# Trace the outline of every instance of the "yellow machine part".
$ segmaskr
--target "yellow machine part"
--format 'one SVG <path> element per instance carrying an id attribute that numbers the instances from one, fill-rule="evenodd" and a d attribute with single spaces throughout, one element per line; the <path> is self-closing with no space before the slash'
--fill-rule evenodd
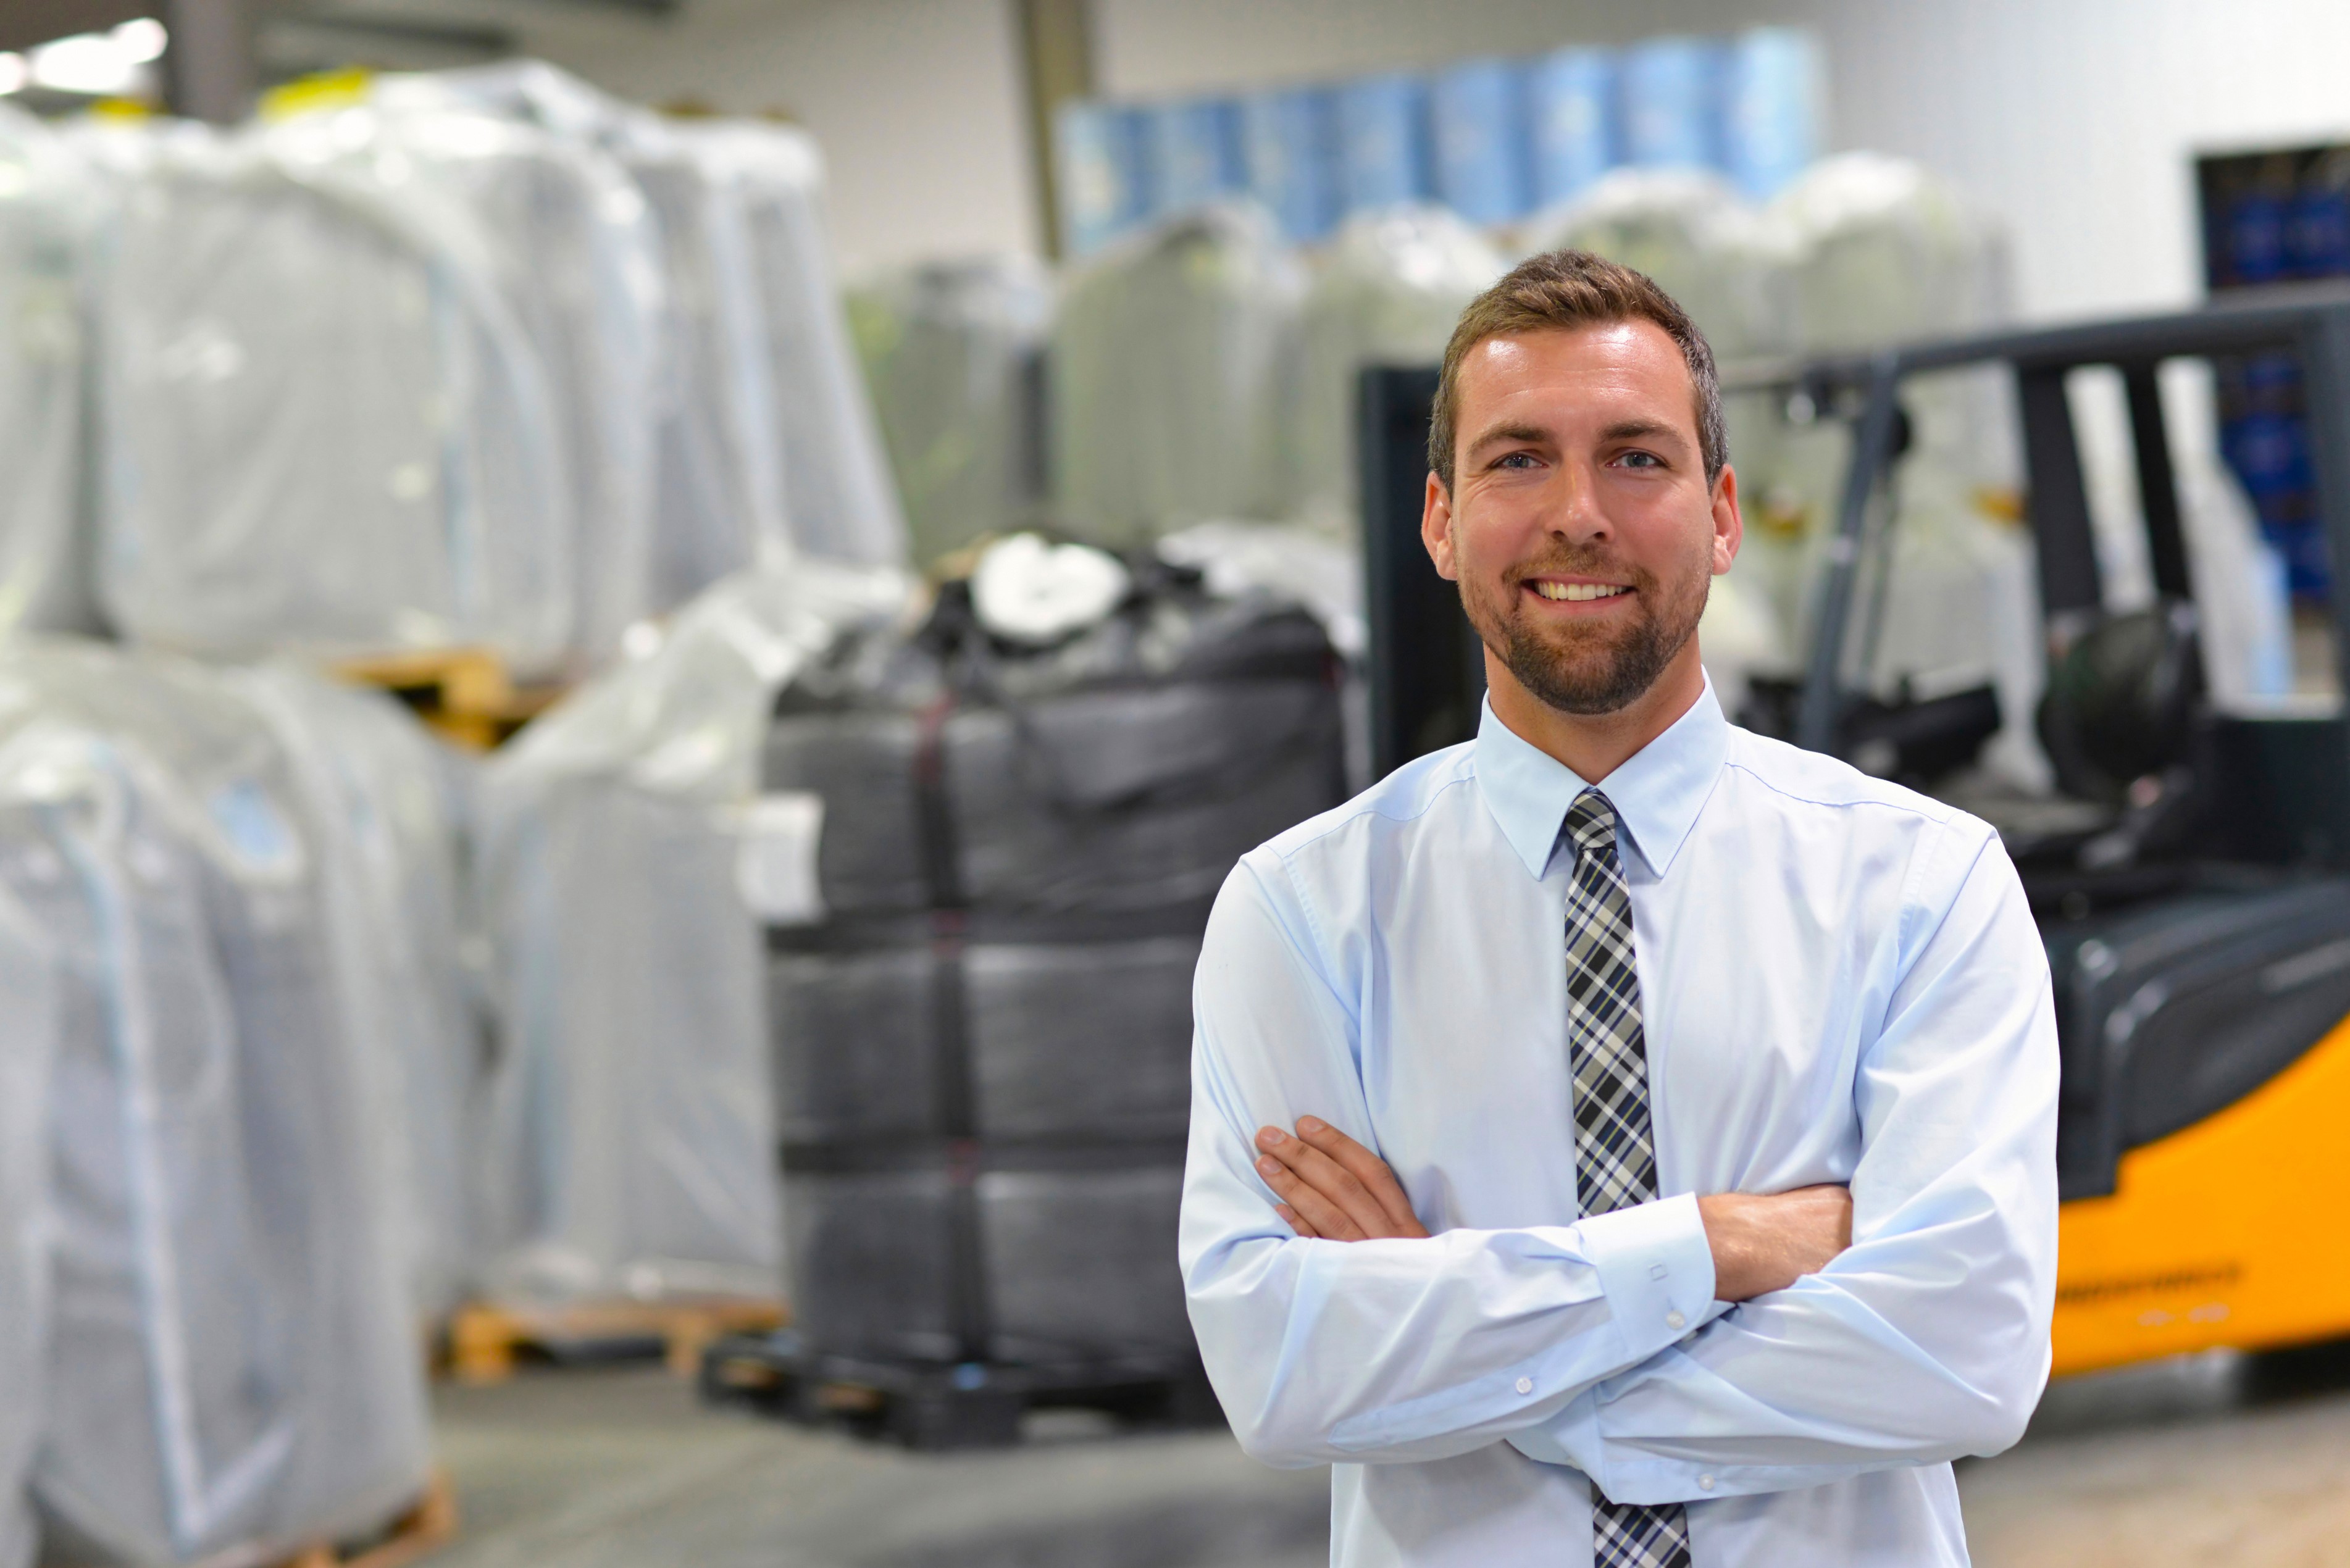
<path id="1" fill-rule="evenodd" d="M 2346 1019 L 2297 1062 L 2248 1096 L 2193 1126 L 2122 1156 L 2113 1195 L 2075 1200 L 2060 1209 L 2059 1277 L 2054 1324 L 2054 1372 L 2062 1375 L 2217 1346 L 2256 1348 L 2350 1334 L 2350 1021 Z"/>

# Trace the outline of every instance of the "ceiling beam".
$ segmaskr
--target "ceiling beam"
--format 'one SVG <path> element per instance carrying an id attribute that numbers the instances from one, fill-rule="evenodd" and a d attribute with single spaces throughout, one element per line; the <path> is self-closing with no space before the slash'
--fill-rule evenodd
<path id="1" fill-rule="evenodd" d="M 109 29 L 128 20 L 158 15 L 161 0 L 8 0 L 0 6 L 0 50 L 21 51 L 61 36 Z"/>

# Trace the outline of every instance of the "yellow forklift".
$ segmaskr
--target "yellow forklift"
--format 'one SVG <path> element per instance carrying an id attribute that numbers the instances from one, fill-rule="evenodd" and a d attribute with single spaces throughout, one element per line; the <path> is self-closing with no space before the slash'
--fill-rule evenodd
<path id="1" fill-rule="evenodd" d="M 2341 712 L 2252 717 L 2215 711 L 2204 694 L 2193 584 L 2156 373 L 2165 361 L 2284 350 L 2299 358 L 2311 426 L 2316 498 L 2338 584 L 2350 559 L 2350 293 L 2330 290 L 2154 317 L 1972 338 L 1809 364 L 1747 380 L 1851 425 L 1852 455 L 1802 680 L 1759 686 L 1742 721 L 1952 799 L 1997 826 L 2025 882 L 2055 977 L 2063 1069 L 2058 1159 L 2062 1199 L 2054 1370 L 2069 1374 L 2207 1347 L 2269 1348 L 2350 1336 L 2350 737 Z M 2049 662 L 2036 726 L 2059 783 L 2055 797 L 1973 798 L 1959 790 L 2002 719 L 1991 685 L 1922 700 L 1866 689 L 1856 657 L 1893 562 L 1888 484 L 1908 439 L 1902 391 L 1911 378 L 1985 365 L 2013 376 Z M 1417 535 L 1432 371 L 1367 371 L 1361 405 L 1371 644 L 1372 752 L 1379 771 L 1472 732 L 1482 664 L 1451 588 L 1429 568 Z M 2125 614 L 2107 607 L 2065 378 L 2083 366 L 2118 369 L 2126 393 L 2156 603 Z M 2337 659 L 2350 649 L 2350 592 L 2337 587 L 2329 607 Z"/>

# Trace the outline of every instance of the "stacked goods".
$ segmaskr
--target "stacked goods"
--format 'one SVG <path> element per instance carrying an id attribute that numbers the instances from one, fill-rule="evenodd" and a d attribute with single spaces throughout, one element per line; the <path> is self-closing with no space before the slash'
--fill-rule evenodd
<path id="1" fill-rule="evenodd" d="M 376 88 L 377 102 L 418 114 L 472 109 L 526 122 L 611 155 L 632 178 L 652 213 L 668 283 L 658 421 L 652 576 L 655 602 L 665 608 L 788 545 L 781 461 L 774 438 L 773 367 L 758 347 L 763 335 L 747 228 L 740 206 L 706 171 L 691 130 L 613 99 L 543 62 L 525 62 L 385 79 Z"/>
<path id="2" fill-rule="evenodd" d="M 910 1362 L 1059 1364 L 1128 1356 L 1178 1365 L 1191 1345 L 1172 1251 L 1189 1096 L 1190 983 L 1209 901 L 1241 853 L 1336 802 L 1342 791 L 1338 710 L 1328 641 L 1309 614 L 1268 597 L 1211 598 L 1191 576 L 1153 565 L 1141 585 L 1019 537 L 983 557 L 970 588 L 951 584 L 918 639 L 875 639 L 806 673 L 779 701 L 764 756 L 770 800 L 800 803 L 798 907 L 769 907 L 774 1040 L 796 1324 L 814 1350 Z"/>
<path id="3" fill-rule="evenodd" d="M 51 1140 L 52 1314 L 35 1488 L 53 1549 L 142 1563 L 270 1559 L 390 1518 L 423 1488 L 427 1456 L 421 1369 L 390 1230 L 389 1170 L 362 1045 L 347 1030 L 333 949 L 338 910 L 317 861 L 322 836 L 271 726 L 217 678 L 167 659 L 78 646 L 34 644 L 11 650 L 0 669 L 0 885 L 47 941 L 55 992 L 54 1080 L 44 1107 Z"/>
<path id="4" fill-rule="evenodd" d="M 318 873 L 333 914 L 327 929 L 338 977 L 342 1023 L 367 1074 L 366 1102 L 386 1135 L 391 1234 L 414 1321 L 434 1320 L 457 1304 L 477 1264 L 471 1140 L 483 1065 L 482 1037 L 460 957 L 459 755 L 436 744 L 419 722 L 388 696 L 336 683 L 291 665 L 273 664 L 231 673 L 229 683 L 268 722 L 288 761 L 307 814 L 318 826 Z"/>
<path id="5" fill-rule="evenodd" d="M 1032 521 L 1042 501 L 1041 357 L 1054 303 L 1049 281 L 1034 262 L 1004 255 L 906 267 L 871 278 L 850 296 L 850 317 L 907 515 L 915 561 L 926 565 L 984 535 L 1008 533 Z"/>
<path id="6" fill-rule="evenodd" d="M 386 79 L 364 99 L 225 134 L 179 124 L 81 133 L 110 179 L 99 254 L 105 603 L 125 631 L 140 639 L 225 655 L 292 646 L 349 654 L 486 646 L 527 675 L 589 663 L 613 653 L 628 628 L 732 572 L 787 553 L 892 565 L 904 556 L 903 525 L 835 286 L 824 229 L 821 160 L 809 138 L 785 126 L 669 121 L 614 102 L 543 66 L 487 72 Z"/>
<path id="7" fill-rule="evenodd" d="M 626 627 L 655 609 L 650 581 L 656 442 L 667 288 L 657 229 L 639 188 L 615 159 L 580 140 L 514 121 L 456 110 L 410 113 L 354 109 L 286 125 L 276 134 L 386 190 L 418 186 L 470 219 L 487 245 L 490 282 L 525 336 L 551 392 L 567 485 L 574 510 L 575 647 L 590 655 L 614 649 Z"/>
<path id="8" fill-rule="evenodd" d="M 78 629 L 88 619 L 86 543 L 78 536 L 78 483 L 85 352 L 79 294 L 88 203 L 79 161 L 34 118 L 0 104 L 0 631 L 23 628 Z"/>
<path id="9" fill-rule="evenodd" d="M 1476 231 L 1441 207 L 1409 204 L 1356 217 L 1340 231 L 1316 269 L 1305 306 L 1296 448 L 1300 514 L 1309 523 L 1350 541 L 1358 530 L 1359 452 L 1358 379 L 1370 365 L 1430 365 L 1440 359 L 1461 309 L 1504 270 L 1500 258 Z"/>
<path id="10" fill-rule="evenodd" d="M 37 1542 L 29 1490 L 47 1397 L 43 1385 L 48 1309 L 49 1073 L 57 1038 L 57 977 L 50 945 L 13 896 L 0 890 L 0 993 L 8 1000 L 0 1012 L 0 1568 L 31 1568 Z"/>
<path id="11" fill-rule="evenodd" d="M 1797 248 L 1796 288 L 1804 347 L 1815 353 L 1856 351 L 1961 333 L 1995 325 L 2009 314 L 2004 255 L 1996 232 L 1963 205 L 1955 193 L 1919 165 L 1878 154 L 1851 153 L 1819 161 L 1775 199 L 1770 211 Z"/>
<path id="12" fill-rule="evenodd" d="M 872 408 L 862 382 L 832 263 L 824 210 L 824 160 L 813 138 L 793 128 L 754 121 L 714 120 L 679 124 L 705 175 L 738 213 L 747 243 L 756 319 L 743 325 L 765 366 L 770 392 L 769 424 L 761 433 L 781 462 L 785 508 L 795 542 L 803 555 L 867 566 L 898 566 L 907 556 L 905 527 Z"/>
<path id="13" fill-rule="evenodd" d="M 153 132 L 119 128 L 86 140 L 112 174 L 96 285 L 101 335 L 99 410 L 103 603 L 119 627 L 137 639 L 214 653 L 293 645 L 350 652 L 459 644 L 492 647 L 528 669 L 559 663 L 576 631 L 576 509 L 557 394 L 510 296 L 510 265 L 479 222 L 420 180 L 376 181 L 308 123 L 229 138 L 182 124 Z"/>
<path id="14" fill-rule="evenodd" d="M 499 1252 L 488 1272 L 491 1294 L 514 1303 L 777 1293 L 779 1234 L 757 929 L 737 886 L 764 825 L 755 794 L 759 737 L 773 691 L 851 627 L 892 618 L 903 606 L 907 585 L 897 573 L 801 561 L 784 572 L 753 572 L 722 583 L 681 612 L 660 647 L 608 672 L 535 722 L 484 768 L 476 874 L 493 949 L 492 1000 L 503 1044 L 493 1088 L 499 1189 L 515 1207 L 495 1219 Z"/>
<path id="15" fill-rule="evenodd" d="M 1294 490 L 1286 440 L 1303 275 L 1266 214 L 1249 205 L 1218 205 L 1198 210 L 1122 241 L 1087 262 L 1068 279 L 1052 334 L 1048 372 L 1053 487 L 1061 524 L 1090 540 L 1131 545 L 1200 521 L 1288 516 Z"/>

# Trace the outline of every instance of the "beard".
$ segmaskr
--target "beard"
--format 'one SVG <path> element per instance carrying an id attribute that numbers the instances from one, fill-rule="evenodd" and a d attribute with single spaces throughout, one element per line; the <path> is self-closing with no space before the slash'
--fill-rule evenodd
<path id="1" fill-rule="evenodd" d="M 1557 711 L 1582 716 L 1617 712 L 1644 696 L 1695 634 L 1710 594 L 1710 560 L 1698 560 L 1692 572 L 1669 582 L 1645 570 L 1629 568 L 1597 550 L 1571 550 L 1513 566 L 1503 574 L 1500 594 L 1465 574 L 1460 578 L 1463 608 L 1483 643 L 1535 698 Z M 1637 614 L 1619 626 L 1542 623 L 1525 611 L 1523 584 L 1529 578 L 1547 575 L 1574 575 L 1629 582 L 1635 590 Z"/>

